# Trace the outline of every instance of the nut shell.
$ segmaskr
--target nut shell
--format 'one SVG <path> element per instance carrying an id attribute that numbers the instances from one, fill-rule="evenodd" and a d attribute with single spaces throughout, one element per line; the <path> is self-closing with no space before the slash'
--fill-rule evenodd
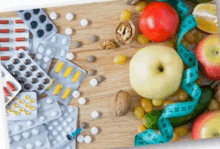
<path id="1" fill-rule="evenodd" d="M 138 3 L 138 2 L 142 0 L 122 0 L 123 2 L 129 5 L 134 5 Z"/>

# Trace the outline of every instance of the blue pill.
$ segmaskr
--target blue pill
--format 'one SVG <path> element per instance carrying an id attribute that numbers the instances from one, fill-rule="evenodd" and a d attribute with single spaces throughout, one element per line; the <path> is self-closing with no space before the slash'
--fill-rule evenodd
<path id="1" fill-rule="evenodd" d="M 28 12 L 27 11 L 24 15 L 25 20 L 30 20 L 31 18 L 31 14 Z"/>
<path id="2" fill-rule="evenodd" d="M 36 21 L 32 21 L 31 24 L 32 29 L 36 29 L 38 27 L 38 23 Z"/>
<path id="3" fill-rule="evenodd" d="M 33 9 L 33 13 L 37 15 L 40 11 L 40 9 Z"/>
<path id="4" fill-rule="evenodd" d="M 46 16 L 44 15 L 40 15 L 40 17 L 39 18 L 41 23 L 44 23 L 46 20 Z"/>
<path id="5" fill-rule="evenodd" d="M 37 34 L 39 38 L 43 37 L 44 35 L 44 31 L 41 29 L 37 31 Z"/>
<path id="6" fill-rule="evenodd" d="M 49 32 L 53 30 L 53 25 L 51 24 L 47 24 L 46 26 L 46 30 Z"/>

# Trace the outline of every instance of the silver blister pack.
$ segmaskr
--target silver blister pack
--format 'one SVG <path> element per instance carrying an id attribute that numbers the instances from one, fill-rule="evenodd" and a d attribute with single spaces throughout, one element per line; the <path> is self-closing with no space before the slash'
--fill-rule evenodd
<path id="1" fill-rule="evenodd" d="M 23 120 L 31 120 L 37 118 L 37 94 L 34 92 L 20 92 L 6 107 L 6 120 L 10 121 Z"/>
<path id="2" fill-rule="evenodd" d="M 50 143 L 48 139 L 47 133 L 44 125 L 40 125 L 38 126 L 20 133 L 9 137 L 10 149 L 41 149 L 50 148 Z"/>
<path id="3" fill-rule="evenodd" d="M 2 76 L 1 81 L 3 86 L 3 90 L 5 101 L 5 105 L 7 105 L 19 92 L 21 90 L 21 86 L 17 80 L 5 69 L 2 65 L 0 65 L 1 73 L 2 73 L 1 76 Z"/>
<path id="4" fill-rule="evenodd" d="M 37 64 L 28 54 L 21 50 L 17 52 L 16 51 L 13 57 L 4 64 L 5 67 L 11 74 L 22 86 L 22 91 L 24 91 L 28 92 L 33 91 L 37 93 L 37 95 L 39 95 L 44 92 L 44 91 L 50 82 L 51 80 L 49 77 Z"/>
<path id="5" fill-rule="evenodd" d="M 28 52 L 30 48 L 29 45 L 29 30 L 27 27 L 20 18 L 0 18 L 0 56 L 3 61 L 2 61 L 4 64 L 4 61 L 10 59 L 11 56 L 13 55 L 14 51 L 21 49 Z"/>
<path id="6" fill-rule="evenodd" d="M 9 137 L 10 136 L 11 136 L 32 128 L 45 123 L 51 121 L 60 117 L 61 115 L 61 113 L 59 105 L 58 105 L 56 97 L 52 96 L 48 96 L 40 100 L 38 100 L 37 107 L 37 118 L 33 120 L 19 121 L 8 122 Z"/>
<path id="7" fill-rule="evenodd" d="M 20 17 L 30 30 L 34 37 L 36 37 L 43 40 L 47 40 L 49 38 L 54 34 L 57 32 L 57 28 L 55 26 L 43 10 L 44 9 L 31 9 L 29 10 L 21 10 L 16 12 L 18 15 Z"/>
<path id="8" fill-rule="evenodd" d="M 73 106 L 66 106 L 60 105 L 60 107 L 62 114 L 58 119 L 51 121 L 45 124 L 46 128 L 46 129 L 48 132 L 48 136 L 51 146 L 51 148 L 49 149 L 63 149 L 67 148 L 74 149 L 75 147 L 75 139 L 69 141 L 66 136 L 71 133 L 77 129 L 77 128 L 78 108 Z"/>
<path id="9" fill-rule="evenodd" d="M 74 64 L 66 60 L 62 60 L 58 61 L 51 71 L 49 75 L 52 79 L 53 78 L 51 83 L 47 88 L 44 94 L 56 96 L 59 102 L 65 105 L 69 105 L 68 104 L 72 98 L 72 92 L 78 89 L 79 86 L 83 80 L 87 72 Z"/>

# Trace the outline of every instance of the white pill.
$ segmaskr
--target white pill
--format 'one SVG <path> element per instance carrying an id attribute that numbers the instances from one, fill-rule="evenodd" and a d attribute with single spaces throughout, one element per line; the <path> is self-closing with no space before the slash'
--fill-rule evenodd
<path id="1" fill-rule="evenodd" d="M 39 134 L 39 130 L 37 129 L 33 129 L 32 132 L 33 135 L 38 135 Z"/>
<path id="2" fill-rule="evenodd" d="M 84 105 L 86 103 L 86 99 L 84 97 L 80 97 L 82 98 L 79 98 L 78 103 L 82 105 Z"/>
<path id="3" fill-rule="evenodd" d="M 39 121 L 44 121 L 45 119 L 45 117 L 44 116 L 40 116 Z"/>
<path id="4" fill-rule="evenodd" d="M 61 50 L 61 54 L 60 54 L 62 58 L 65 54 L 65 50 Z"/>
<path id="5" fill-rule="evenodd" d="M 67 127 L 66 130 L 67 132 L 71 132 L 72 130 L 72 128 L 71 127 Z"/>
<path id="6" fill-rule="evenodd" d="M 65 118 L 61 117 L 60 116 L 59 121 L 63 121 L 63 119 Z"/>
<path id="7" fill-rule="evenodd" d="M 49 130 L 53 130 L 53 126 L 49 126 L 48 128 Z"/>
<path id="8" fill-rule="evenodd" d="M 35 142 L 36 147 L 37 146 L 38 147 L 42 146 L 42 142 L 38 140 Z"/>
<path id="9" fill-rule="evenodd" d="M 62 132 L 62 136 L 65 137 L 66 137 L 67 133 L 66 132 Z"/>
<path id="10" fill-rule="evenodd" d="M 99 117 L 99 112 L 97 111 L 93 111 L 91 114 L 92 118 L 94 119 Z"/>
<path id="11" fill-rule="evenodd" d="M 73 98 L 79 98 L 80 96 L 80 92 L 78 91 L 74 91 L 72 94 Z"/>
<path id="12" fill-rule="evenodd" d="M 48 98 L 47 101 L 48 104 L 51 104 L 53 100 L 50 98 Z"/>
<path id="13" fill-rule="evenodd" d="M 55 115 L 56 117 L 58 113 L 57 112 L 57 111 L 52 111 L 51 114 L 51 116 L 55 117 Z"/>
<path id="14" fill-rule="evenodd" d="M 38 49 L 40 53 L 44 52 L 45 50 L 46 49 L 42 46 L 41 45 Z"/>
<path id="15" fill-rule="evenodd" d="M 15 126 L 15 131 L 17 131 L 21 130 L 21 126 L 20 125 L 16 125 L 18 126 Z"/>
<path id="16" fill-rule="evenodd" d="M 53 131 L 53 135 L 57 135 L 58 134 L 57 131 Z"/>
<path id="17" fill-rule="evenodd" d="M 68 113 L 64 113 L 64 117 L 67 117 L 69 114 Z"/>
<path id="18" fill-rule="evenodd" d="M 25 149 L 22 147 L 17 147 L 17 149 Z"/>
<path id="19" fill-rule="evenodd" d="M 47 62 L 49 62 L 50 58 L 49 60 L 49 57 L 45 56 L 47 57 L 44 57 L 44 61 Z"/>
<path id="20" fill-rule="evenodd" d="M 84 136 L 82 135 L 78 135 L 77 137 L 77 141 L 80 143 L 84 141 Z"/>
<path id="21" fill-rule="evenodd" d="M 68 125 L 67 124 L 66 122 L 63 122 L 63 125 L 64 127 Z"/>
<path id="22" fill-rule="evenodd" d="M 56 42 L 57 37 L 55 36 L 54 36 L 51 38 L 51 42 Z"/>
<path id="23" fill-rule="evenodd" d="M 42 59 L 42 55 L 38 54 L 36 56 L 37 59 Z"/>
<path id="24" fill-rule="evenodd" d="M 52 54 L 52 50 L 51 49 L 47 49 L 46 52 L 47 55 L 51 55 Z"/>
<path id="25" fill-rule="evenodd" d="M 74 110 L 74 108 L 70 107 L 68 109 L 69 112 L 73 112 Z"/>
<path id="26" fill-rule="evenodd" d="M 91 143 L 92 139 L 90 136 L 85 136 L 84 140 L 86 144 L 87 143 Z"/>
<path id="27" fill-rule="evenodd" d="M 71 28 L 66 28 L 65 32 L 67 35 L 71 35 L 73 31 L 72 30 Z"/>
<path id="28" fill-rule="evenodd" d="M 62 40 L 62 44 L 65 45 L 67 44 L 68 40 L 69 39 L 65 38 Z"/>
<path id="29" fill-rule="evenodd" d="M 93 86 L 97 86 L 98 84 L 98 83 L 97 79 L 91 79 L 90 81 L 90 85 Z"/>
<path id="30" fill-rule="evenodd" d="M 93 127 L 91 128 L 91 132 L 93 135 L 97 135 L 98 133 L 98 128 L 97 127 Z"/>
<path id="31" fill-rule="evenodd" d="M 53 125 L 56 126 L 58 125 L 58 122 L 53 122 Z"/>
<path id="32" fill-rule="evenodd" d="M 33 149 L 33 145 L 31 144 L 27 144 L 26 147 L 28 149 Z"/>
<path id="33" fill-rule="evenodd" d="M 62 139 L 59 135 L 57 138 L 58 141 L 62 140 Z"/>
<path id="34" fill-rule="evenodd" d="M 34 124 L 33 121 L 28 121 L 27 124 L 27 126 L 32 126 Z"/>
<path id="35" fill-rule="evenodd" d="M 86 27 L 88 24 L 88 20 L 86 19 L 82 19 L 80 22 L 81 26 Z"/>
<path id="36" fill-rule="evenodd" d="M 72 122 L 74 120 L 72 118 L 68 118 L 67 120 L 68 122 Z"/>
<path id="37" fill-rule="evenodd" d="M 66 15 L 66 19 L 69 21 L 71 21 L 73 18 L 74 17 L 72 13 L 67 13 Z"/>
<path id="38" fill-rule="evenodd" d="M 51 12 L 50 15 L 51 20 L 56 20 L 57 18 L 57 14 L 55 12 Z"/>
<path id="39" fill-rule="evenodd" d="M 47 64 L 43 64 L 42 67 L 44 70 L 48 68 Z"/>
<path id="40" fill-rule="evenodd" d="M 74 54 L 72 53 L 67 53 L 66 58 L 68 60 L 73 60 L 74 58 Z"/>
<path id="41" fill-rule="evenodd" d="M 58 127 L 58 131 L 62 131 L 64 129 L 62 127 Z"/>
<path id="42" fill-rule="evenodd" d="M 13 139 L 16 141 L 20 141 L 21 137 L 20 135 L 15 135 L 14 137 L 13 135 Z"/>
<path id="43" fill-rule="evenodd" d="M 29 132 L 25 132 L 21 135 L 25 138 L 29 138 L 30 134 Z"/>

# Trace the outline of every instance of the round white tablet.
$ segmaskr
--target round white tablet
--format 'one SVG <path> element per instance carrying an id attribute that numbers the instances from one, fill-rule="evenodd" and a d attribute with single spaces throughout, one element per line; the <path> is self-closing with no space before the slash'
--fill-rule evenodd
<path id="1" fill-rule="evenodd" d="M 74 54 L 73 53 L 69 53 L 66 55 L 66 59 L 69 60 L 73 60 L 74 58 Z"/>
<path id="2" fill-rule="evenodd" d="M 42 146 L 42 142 L 38 140 L 35 142 L 36 147 L 37 146 L 38 147 Z"/>
<path id="3" fill-rule="evenodd" d="M 41 54 L 37 54 L 36 57 L 38 59 L 42 59 L 42 55 Z"/>
<path id="4" fill-rule="evenodd" d="M 82 135 L 78 135 L 77 137 L 77 141 L 80 143 L 84 141 L 84 136 Z"/>
<path id="5" fill-rule="evenodd" d="M 94 119 L 99 117 L 99 112 L 97 111 L 93 111 L 91 114 L 92 118 Z"/>
<path id="6" fill-rule="evenodd" d="M 90 81 L 90 85 L 93 86 L 97 86 L 98 84 L 98 83 L 97 79 L 91 79 Z"/>
<path id="7" fill-rule="evenodd" d="M 57 111 L 52 111 L 51 114 L 52 117 L 58 116 L 56 115 L 58 114 Z"/>
<path id="8" fill-rule="evenodd" d="M 47 57 L 44 57 L 43 61 L 44 59 L 44 62 L 49 62 L 50 58 L 49 60 L 49 57 L 45 56 Z"/>
<path id="9" fill-rule="evenodd" d="M 98 133 L 98 128 L 97 127 L 93 127 L 91 128 L 91 132 L 93 135 L 97 135 Z"/>
<path id="10" fill-rule="evenodd" d="M 27 121 L 27 126 L 32 126 L 33 124 L 33 122 L 31 121 Z"/>
<path id="11" fill-rule="evenodd" d="M 20 135 L 15 135 L 14 137 L 13 135 L 13 139 L 16 141 L 20 141 L 21 137 Z"/>
<path id="12" fill-rule="evenodd" d="M 22 134 L 24 138 L 29 138 L 30 134 L 30 132 L 25 132 Z"/>
<path id="13" fill-rule="evenodd" d="M 45 48 L 42 46 L 41 45 L 38 49 L 39 52 L 41 53 L 45 51 Z"/>
<path id="14" fill-rule="evenodd" d="M 55 12 L 51 12 L 50 15 L 51 20 L 56 20 L 57 18 L 57 14 Z"/>
<path id="15" fill-rule="evenodd" d="M 49 47 L 46 51 L 46 52 L 47 55 L 51 55 L 52 53 L 52 51 Z"/>
<path id="16" fill-rule="evenodd" d="M 85 143 L 91 143 L 92 139 L 91 136 L 86 136 L 84 139 Z"/>
<path id="17" fill-rule="evenodd" d="M 86 99 L 84 97 L 80 97 L 82 98 L 79 98 L 78 103 L 82 105 L 84 105 L 86 103 Z"/>
<path id="18" fill-rule="evenodd" d="M 66 19 L 69 21 L 71 21 L 73 18 L 74 17 L 72 13 L 67 13 L 66 15 Z"/>
<path id="19" fill-rule="evenodd" d="M 50 98 L 48 98 L 47 101 L 48 104 L 51 104 L 53 100 Z"/>
<path id="20" fill-rule="evenodd" d="M 48 68 L 47 65 L 48 64 L 43 64 L 42 67 L 44 70 Z"/>
<path id="21" fill-rule="evenodd" d="M 80 22 L 81 26 L 86 27 L 88 24 L 88 20 L 86 19 L 82 19 Z"/>
<path id="22" fill-rule="evenodd" d="M 78 91 L 74 91 L 72 94 L 73 98 L 79 98 L 80 96 L 80 92 Z"/>
<path id="23" fill-rule="evenodd" d="M 38 135 L 39 133 L 39 129 L 33 129 L 32 132 L 33 135 Z"/>
<path id="24" fill-rule="evenodd" d="M 26 147 L 28 149 L 32 149 L 33 147 L 33 145 L 31 144 L 27 144 Z"/>
<path id="25" fill-rule="evenodd" d="M 71 35 L 73 31 L 72 30 L 71 28 L 66 28 L 65 32 L 67 35 Z"/>

